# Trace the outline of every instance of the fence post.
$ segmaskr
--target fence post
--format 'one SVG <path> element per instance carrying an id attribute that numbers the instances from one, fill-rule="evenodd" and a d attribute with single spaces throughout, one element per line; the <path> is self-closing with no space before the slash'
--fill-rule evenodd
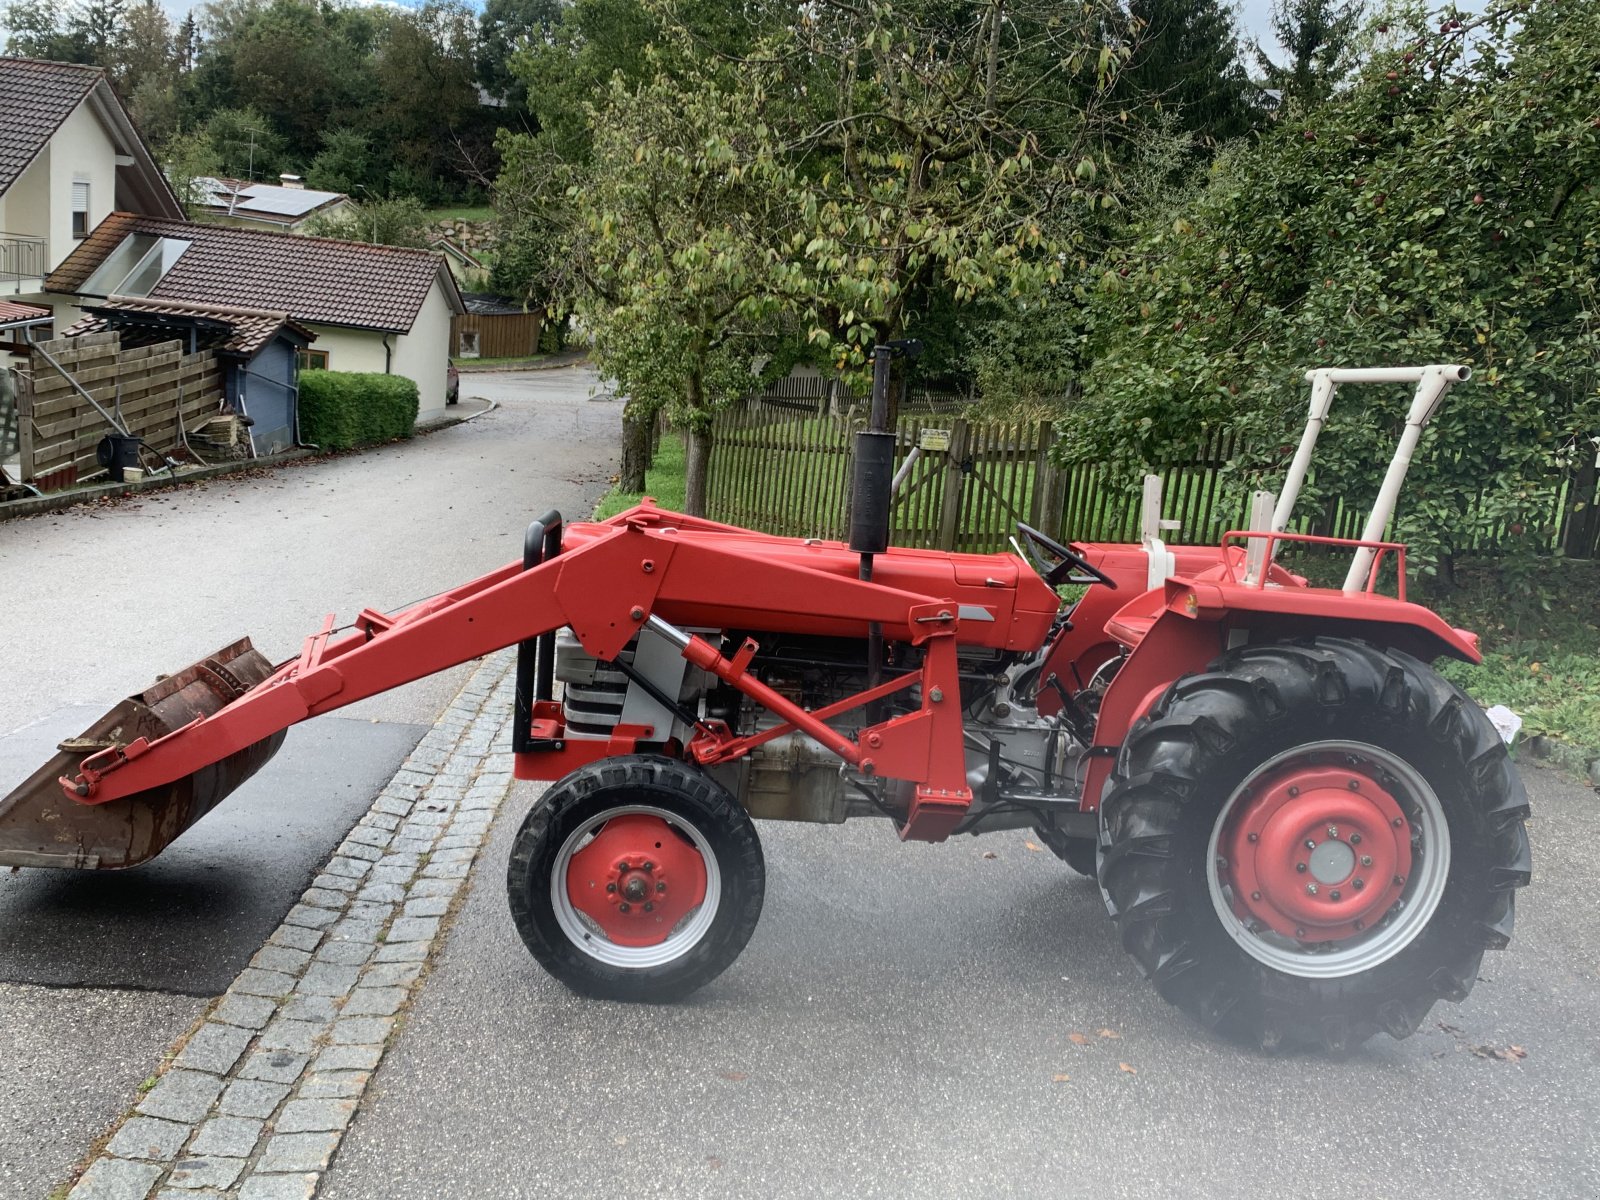
<path id="1" fill-rule="evenodd" d="M 966 457 L 968 441 L 968 425 L 964 419 L 956 419 L 951 426 L 939 528 L 934 548 L 947 551 L 954 551 L 960 531 L 964 476 L 962 464 Z"/>
<path id="2" fill-rule="evenodd" d="M 1055 428 L 1053 420 L 1045 419 L 1040 422 L 1033 503 L 1030 509 L 1030 523 L 1051 537 L 1059 537 L 1064 518 L 1065 490 L 1064 486 L 1065 472 L 1052 461 L 1052 452 L 1055 440 Z"/>
<path id="3" fill-rule="evenodd" d="M 14 370 L 15 394 L 19 456 L 19 482 L 31 483 L 35 474 L 35 454 L 33 412 L 34 408 L 32 359 L 30 355 L 28 370 Z"/>

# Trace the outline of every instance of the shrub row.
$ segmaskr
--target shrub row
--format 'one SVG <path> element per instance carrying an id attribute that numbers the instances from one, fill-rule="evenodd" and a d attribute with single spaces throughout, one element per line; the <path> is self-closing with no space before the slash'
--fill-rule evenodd
<path id="1" fill-rule="evenodd" d="M 395 375 L 308 369 L 300 374 L 299 407 L 302 440 L 328 450 L 345 449 L 412 435 L 419 407 L 418 387 L 414 381 Z"/>

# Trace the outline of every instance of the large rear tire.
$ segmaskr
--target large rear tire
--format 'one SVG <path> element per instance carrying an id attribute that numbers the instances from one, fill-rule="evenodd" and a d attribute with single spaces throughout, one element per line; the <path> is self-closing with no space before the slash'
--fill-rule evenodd
<path id="1" fill-rule="evenodd" d="M 1492 724 L 1470 699 L 1410 655 L 1344 639 L 1322 638 L 1231 651 L 1206 672 L 1181 679 L 1135 724 L 1123 746 L 1103 810 L 1105 849 L 1100 878 L 1124 943 L 1164 997 L 1215 1030 L 1269 1049 L 1307 1044 L 1343 1053 L 1382 1029 L 1398 1039 L 1413 1033 L 1437 999 L 1463 1000 L 1473 986 L 1484 949 L 1504 947 L 1513 932 L 1514 892 L 1531 878 L 1526 793 Z"/>
<path id="2" fill-rule="evenodd" d="M 724 972 L 746 945 L 759 920 L 764 894 L 764 860 L 753 822 L 729 792 L 700 771 L 674 759 L 644 755 L 609 758 L 577 770 L 554 785 L 529 813 L 514 841 L 507 873 L 511 914 L 524 943 L 543 967 L 569 988 L 584 995 L 623 1001 L 669 1002 L 686 996 Z"/>

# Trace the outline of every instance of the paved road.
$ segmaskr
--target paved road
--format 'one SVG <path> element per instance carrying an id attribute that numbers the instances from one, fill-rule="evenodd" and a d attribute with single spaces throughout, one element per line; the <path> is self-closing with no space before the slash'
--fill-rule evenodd
<path id="1" fill-rule="evenodd" d="M 864 820 L 838 828 L 762 824 L 769 874 L 766 915 L 735 967 L 687 1004 L 635 1008 L 577 999 L 543 974 L 521 948 L 506 911 L 502 881 L 510 837 L 537 791 L 523 784 L 506 804 L 463 911 L 323 1188 L 324 1199 L 620 1195 L 969 1197 L 973 1196 L 1250 1197 L 1320 1194 L 1384 1197 L 1590 1197 L 1600 1194 L 1600 1128 L 1591 1115 L 1600 1055 L 1600 917 L 1588 891 L 1600 868 L 1594 793 L 1544 770 L 1529 770 L 1537 883 L 1524 894 L 1513 949 L 1487 958 L 1482 981 L 1464 1006 L 1440 1005 L 1422 1032 L 1405 1042 L 1377 1039 L 1342 1063 L 1315 1056 L 1268 1058 L 1211 1038 L 1155 996 L 1117 944 L 1094 887 L 1013 833 L 932 846 L 898 844 L 888 826 Z M 1514 1045 L 1527 1051 L 1521 1062 L 1477 1055 Z"/>
<path id="2" fill-rule="evenodd" d="M 619 409 L 583 370 L 463 377 L 463 395 L 493 398 L 501 407 L 475 421 L 380 450 L 0 524 L 0 792 L 31 772 L 59 737 L 76 732 L 119 697 L 247 632 L 270 658 L 286 658 L 331 610 L 346 620 L 366 604 L 385 610 L 463 581 L 518 556 L 525 522 L 551 504 L 578 515 L 589 511 L 609 478 Z M 86 875 L 28 870 L 0 877 L 0 1025 L 8 1039 L 0 1060 L 0 1196 L 43 1195 L 126 1105 L 166 1048 L 238 971 L 464 679 L 463 667 L 297 728 L 276 760 L 156 862 L 121 875 Z"/>

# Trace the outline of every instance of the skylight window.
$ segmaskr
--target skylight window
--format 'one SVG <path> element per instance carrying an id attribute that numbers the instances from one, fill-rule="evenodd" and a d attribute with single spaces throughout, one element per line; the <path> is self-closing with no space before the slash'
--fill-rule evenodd
<path id="1" fill-rule="evenodd" d="M 83 294 L 99 296 L 118 295 L 140 297 L 148 296 L 192 243 L 188 240 L 135 233 L 126 237 L 108 256 L 82 287 Z"/>

